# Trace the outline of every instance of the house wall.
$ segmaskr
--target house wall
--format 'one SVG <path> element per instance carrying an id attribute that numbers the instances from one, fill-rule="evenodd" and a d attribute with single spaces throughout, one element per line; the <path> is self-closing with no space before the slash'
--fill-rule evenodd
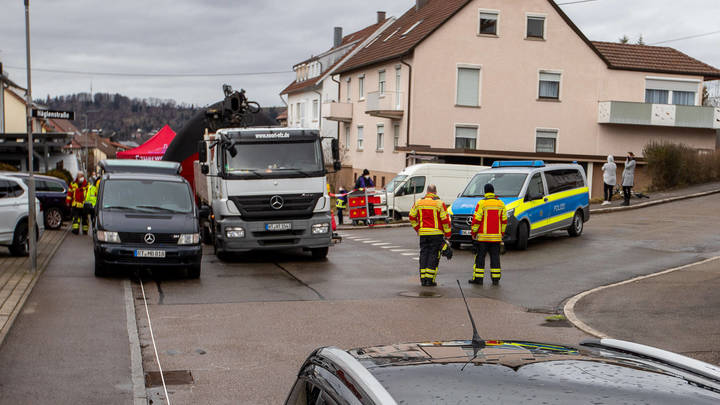
<path id="1" fill-rule="evenodd" d="M 11 90 L 7 89 L 4 91 L 5 133 L 27 133 L 27 126 L 26 122 L 27 118 L 27 114 L 25 101 L 21 97 Z"/>

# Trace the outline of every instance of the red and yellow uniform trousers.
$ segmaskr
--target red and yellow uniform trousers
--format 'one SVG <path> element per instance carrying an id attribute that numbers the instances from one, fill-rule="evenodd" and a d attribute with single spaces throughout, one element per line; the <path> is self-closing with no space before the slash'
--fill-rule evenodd
<path id="1" fill-rule="evenodd" d="M 420 239 L 420 251 L 419 266 L 421 282 L 424 286 L 426 281 L 434 283 L 436 278 L 439 264 L 441 251 L 443 247 L 445 238 L 451 237 L 451 231 L 450 222 L 446 206 L 438 196 L 429 192 L 424 198 L 416 202 L 412 208 L 409 215 L 410 223 L 418 234 Z"/>
<path id="2" fill-rule="evenodd" d="M 471 227 L 471 234 L 474 242 L 476 253 L 472 280 L 481 282 L 484 278 L 485 264 L 485 255 L 489 253 L 490 257 L 491 274 L 491 278 L 495 284 L 500 280 L 501 276 L 500 255 L 500 248 L 506 228 L 508 219 L 505 204 L 492 193 L 486 193 L 483 200 L 480 200 L 476 206 Z"/>
<path id="3" fill-rule="evenodd" d="M 81 184 L 75 181 L 69 185 L 66 202 L 71 208 L 72 220 L 72 232 L 78 234 L 81 226 L 84 233 L 88 233 L 88 220 L 84 209 L 84 205 L 87 188 L 87 182 L 83 181 Z"/>

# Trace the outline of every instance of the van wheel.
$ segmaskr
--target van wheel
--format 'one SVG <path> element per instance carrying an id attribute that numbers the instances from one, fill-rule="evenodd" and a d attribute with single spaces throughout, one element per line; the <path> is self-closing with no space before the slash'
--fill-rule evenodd
<path id="1" fill-rule="evenodd" d="M 15 230 L 13 238 L 13 242 L 9 249 L 12 255 L 17 256 L 27 256 L 29 252 L 28 224 L 25 222 L 21 222 L 23 223 L 18 224 Z"/>
<path id="2" fill-rule="evenodd" d="M 59 229 L 62 225 L 62 221 L 63 217 L 62 213 L 60 209 L 56 207 L 51 207 L 46 210 L 44 214 L 44 218 L 46 227 L 50 229 Z"/>
<path id="3" fill-rule="evenodd" d="M 521 251 L 527 249 L 528 245 L 529 231 L 528 224 L 525 222 L 521 222 L 518 227 L 516 246 L 515 244 L 516 249 Z"/>
<path id="4" fill-rule="evenodd" d="M 196 279 L 200 278 L 201 268 L 201 264 L 197 263 L 199 264 L 194 264 L 190 266 L 187 270 L 187 272 L 188 278 L 192 279 Z"/>
<path id="5" fill-rule="evenodd" d="M 329 247 L 325 247 L 321 248 L 315 248 L 311 249 L 312 258 L 317 260 L 321 260 L 326 258 L 328 254 L 329 250 Z"/>
<path id="6" fill-rule="evenodd" d="M 584 227 L 583 215 L 580 211 L 576 211 L 571 226 L 567 229 L 569 236 L 573 237 L 577 237 L 581 235 L 583 231 Z"/>

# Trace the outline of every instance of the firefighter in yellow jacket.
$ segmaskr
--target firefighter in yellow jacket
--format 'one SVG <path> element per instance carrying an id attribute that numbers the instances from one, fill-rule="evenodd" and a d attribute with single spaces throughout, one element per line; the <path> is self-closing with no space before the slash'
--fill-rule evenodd
<path id="1" fill-rule="evenodd" d="M 486 184 L 484 187 L 485 197 L 479 201 L 475 209 L 471 227 L 471 233 L 476 254 L 473 269 L 473 276 L 468 283 L 482 285 L 485 271 L 485 257 L 488 252 L 490 256 L 491 278 L 493 285 L 498 285 L 501 277 L 500 251 L 508 220 L 505 205 L 494 193 L 494 188 L 492 184 Z"/>
<path id="2" fill-rule="evenodd" d="M 440 254 L 446 239 L 451 236 L 450 221 L 447 212 L 447 208 L 437 195 L 437 189 L 435 185 L 428 185 L 426 196 L 414 204 L 409 215 L 410 223 L 419 235 L 420 254 L 419 263 L 421 286 L 436 286 L 436 279 L 440 258 Z"/>

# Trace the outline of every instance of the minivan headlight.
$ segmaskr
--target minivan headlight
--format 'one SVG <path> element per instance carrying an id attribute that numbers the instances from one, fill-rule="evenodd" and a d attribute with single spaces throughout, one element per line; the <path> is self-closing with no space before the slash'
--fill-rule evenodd
<path id="1" fill-rule="evenodd" d="M 198 244 L 200 240 L 200 234 L 198 233 L 193 233 L 189 234 L 181 234 L 179 238 L 178 239 L 178 245 L 185 245 Z"/>
<path id="2" fill-rule="evenodd" d="M 97 239 L 102 242 L 111 243 L 121 243 L 118 232 L 114 232 L 108 231 L 97 230 L 96 235 L 97 233 Z"/>

